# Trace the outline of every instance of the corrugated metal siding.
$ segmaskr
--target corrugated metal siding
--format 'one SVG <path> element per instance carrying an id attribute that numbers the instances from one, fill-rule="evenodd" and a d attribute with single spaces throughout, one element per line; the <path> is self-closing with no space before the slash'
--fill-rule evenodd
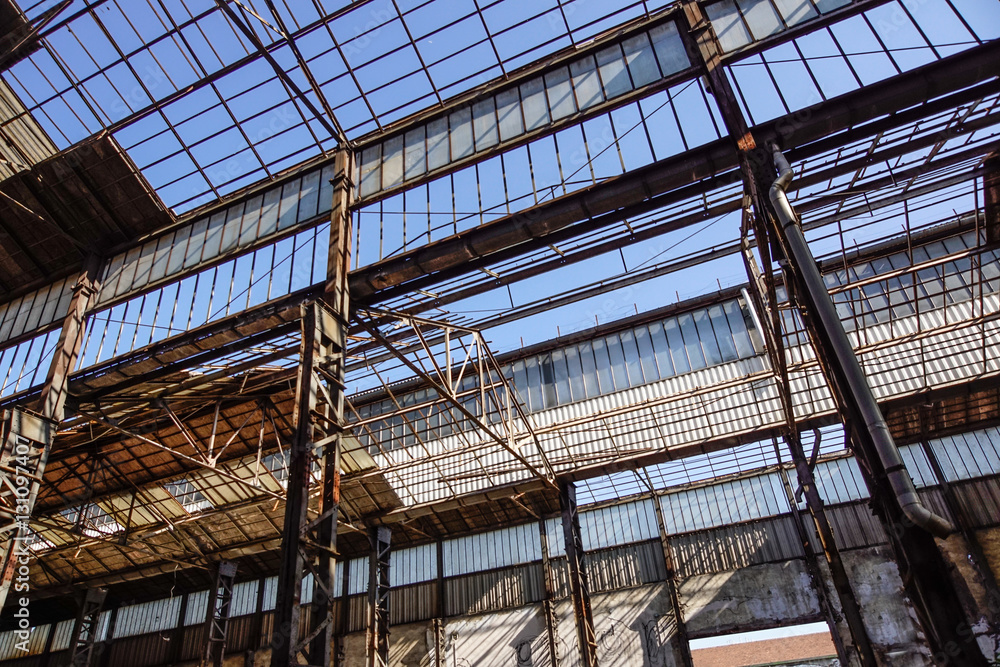
<path id="1" fill-rule="evenodd" d="M 75 621 L 71 619 L 62 621 L 56 624 L 55 631 L 55 635 L 53 640 L 52 651 L 58 651 L 67 650 L 70 644 L 73 628 Z"/>
<path id="2" fill-rule="evenodd" d="M 674 534 L 698 530 L 785 513 L 790 510 L 779 474 L 770 473 L 667 494 L 660 497 L 667 533 Z"/>
<path id="3" fill-rule="evenodd" d="M 814 478 L 821 498 L 827 503 L 843 503 L 868 498 L 869 495 L 856 461 L 851 457 L 819 462 L 814 469 Z"/>
<path id="4" fill-rule="evenodd" d="M 192 593 L 189 594 L 184 620 L 184 626 L 202 624 L 206 619 L 209 591 L 205 590 Z"/>
<path id="5" fill-rule="evenodd" d="M 0 660 L 10 660 L 40 654 L 43 650 L 52 626 L 48 625 L 31 628 L 31 633 L 27 644 L 28 652 L 18 650 L 18 644 L 21 640 L 13 630 L 0 633 Z"/>
<path id="6" fill-rule="evenodd" d="M 682 577 L 733 570 L 769 562 L 778 562 L 805 556 L 802 545 L 794 525 L 795 519 L 791 514 L 733 526 L 724 526 L 705 531 L 674 536 L 670 540 L 678 575 Z"/>
<path id="7" fill-rule="evenodd" d="M 548 551 L 549 558 L 556 558 L 565 554 L 565 542 L 561 517 L 557 517 L 545 520 L 545 527 Z"/>
<path id="8" fill-rule="evenodd" d="M 276 576 L 265 579 L 264 586 L 264 590 L 263 611 L 273 611 L 276 605 L 277 593 L 277 576 Z"/>
<path id="9" fill-rule="evenodd" d="M 125 638 L 151 632 L 157 632 L 175 627 L 178 621 L 181 601 L 180 596 L 136 605 L 120 607 L 115 632 L 115 638 Z M 206 601 L 202 605 L 201 614 L 201 622 L 204 618 Z M 188 613 L 189 617 L 191 612 L 191 602 L 189 600 Z"/>
<path id="10" fill-rule="evenodd" d="M 542 555 L 537 525 L 527 524 L 445 541 L 443 545 L 443 556 L 444 576 L 448 577 L 540 560 Z"/>
<path id="11" fill-rule="evenodd" d="M 356 595 L 348 598 L 348 610 L 349 614 L 348 619 L 348 628 L 349 632 L 354 632 L 364 630 L 367 625 L 367 595 Z"/>
<path id="12" fill-rule="evenodd" d="M 358 558 L 350 560 L 349 571 L 348 595 L 353 595 L 367 592 L 369 573 L 369 563 L 367 558 Z"/>
<path id="13" fill-rule="evenodd" d="M 391 586 L 402 586 L 435 579 L 437 575 L 437 548 L 435 544 L 424 545 L 392 552 L 389 578 Z"/>
<path id="14" fill-rule="evenodd" d="M 655 511 L 652 499 L 646 498 L 642 500 L 580 512 L 579 516 L 583 546 L 587 551 L 658 538 L 658 529 L 655 516 Z"/>
<path id="15" fill-rule="evenodd" d="M 666 578 L 666 569 L 661 544 L 658 537 L 655 541 L 649 541 L 595 551 L 587 553 L 584 561 L 591 593 L 595 593 L 631 587 L 662 581 Z"/>
<path id="16" fill-rule="evenodd" d="M 166 663 L 168 658 L 171 644 L 170 634 L 148 634 L 137 636 L 131 636 L 116 640 L 111 646 L 111 664 L 132 667 L 149 667 Z M 184 651 L 182 651 L 182 658 L 190 659 L 190 656 L 183 656 Z M 185 646 L 191 646 L 188 642 Z"/>
<path id="17" fill-rule="evenodd" d="M 842 550 L 883 544 L 887 541 L 887 537 L 878 519 L 874 517 L 866 503 L 849 503 L 827 507 L 827 514 L 835 535 L 838 547 Z"/>
<path id="18" fill-rule="evenodd" d="M 544 596 L 544 581 L 540 562 L 503 569 L 466 575 L 445 580 L 445 609 L 447 615 L 461 615 L 521 606 L 528 603 L 540 601 Z"/>
<path id="19" fill-rule="evenodd" d="M 899 447 L 900 454 L 915 486 L 919 488 L 921 487 L 934 486 L 938 483 L 923 448 L 919 443 L 910 445 Z"/>
<path id="20" fill-rule="evenodd" d="M 1000 479 L 994 477 L 986 479 L 957 482 L 953 487 L 959 504 L 964 514 L 972 523 L 974 528 L 985 528 L 997 526 L 1000 522 Z"/>
<path id="21" fill-rule="evenodd" d="M 945 478 L 949 481 L 974 478 L 994 474 L 1000 474 L 1000 429 L 992 428 L 960 435 L 932 440 L 930 444 L 933 452 L 938 460 Z"/>
<path id="22" fill-rule="evenodd" d="M 437 614 L 437 581 L 421 583 L 400 588 L 394 588 L 390 590 L 390 625 L 397 625 L 434 618 Z"/>
<path id="23" fill-rule="evenodd" d="M 233 586 L 233 593 L 231 605 L 231 616 L 233 617 L 256 613 L 257 596 L 260 580 L 252 580 L 246 582 L 238 583 Z"/>

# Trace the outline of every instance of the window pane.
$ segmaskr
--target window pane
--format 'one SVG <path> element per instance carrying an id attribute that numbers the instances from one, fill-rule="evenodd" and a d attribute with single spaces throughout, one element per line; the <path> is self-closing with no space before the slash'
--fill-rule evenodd
<path id="1" fill-rule="evenodd" d="M 499 131 L 501 140 L 505 141 L 523 133 L 523 127 L 518 89 L 514 88 L 497 94 L 497 102 L 499 122 Z"/>
<path id="2" fill-rule="evenodd" d="M 420 126 L 406 133 L 405 138 L 405 175 L 406 179 L 411 179 L 425 173 L 426 167 L 425 126 Z"/>
<path id="3" fill-rule="evenodd" d="M 569 387 L 569 377 L 565 352 L 564 350 L 554 350 L 551 355 L 551 361 L 554 373 L 554 383 L 556 391 L 556 402 L 552 405 L 568 403 L 572 400 Z"/>
<path id="4" fill-rule="evenodd" d="M 610 359 L 615 391 L 623 390 L 629 386 L 624 351 L 623 352 L 621 341 L 617 335 L 611 335 L 604 339 L 607 346 Z"/>
<path id="5" fill-rule="evenodd" d="M 708 16 L 717 35 L 723 50 L 727 52 L 735 50 L 750 43 L 752 40 L 732 0 L 724 0 L 705 7 L 705 11 Z"/>
<path id="6" fill-rule="evenodd" d="M 628 39 L 623 42 L 623 48 L 633 84 L 637 88 L 659 80 L 661 77 L 651 44 L 647 35 L 644 33 Z"/>
<path id="7" fill-rule="evenodd" d="M 678 321 L 684 341 L 684 347 L 692 368 L 697 369 L 704 368 L 706 363 L 694 318 L 691 314 L 685 314 L 678 317 Z"/>
<path id="8" fill-rule="evenodd" d="M 473 112 L 475 135 L 475 150 L 478 152 L 497 144 L 498 140 L 497 120 L 493 97 L 491 97 L 473 104 Z"/>
<path id="9" fill-rule="evenodd" d="M 528 386 L 528 395 L 529 407 L 531 411 L 537 411 L 543 409 L 541 375 L 539 370 L 537 357 L 530 357 L 525 360 Z"/>
<path id="10" fill-rule="evenodd" d="M 668 340 L 673 367 L 678 374 L 687 372 L 691 370 L 691 366 L 686 353 L 678 322 L 676 318 L 670 318 L 664 322 L 664 329 Z"/>
<path id="11" fill-rule="evenodd" d="M 428 169 L 432 170 L 446 165 L 449 161 L 448 126 L 448 118 L 439 118 L 428 123 L 427 128 L 427 139 Z"/>
<path id="12" fill-rule="evenodd" d="M 529 131 L 545 126 L 549 121 L 547 106 L 542 78 L 539 77 L 523 83 L 520 88 L 524 118 L 525 130 Z"/>
<path id="13" fill-rule="evenodd" d="M 579 109 L 585 109 L 603 101 L 603 95 L 598 74 L 596 68 L 596 63 L 593 57 L 588 57 L 578 61 L 571 63 L 570 68 L 577 102 Z"/>
<path id="14" fill-rule="evenodd" d="M 655 360 L 658 368 L 659 378 L 665 378 L 674 375 L 674 370 L 670 355 L 670 351 L 662 321 L 649 324 L 650 339 L 655 353 Z"/>
<path id="15" fill-rule="evenodd" d="M 551 355 L 544 355 L 538 361 L 541 372 L 541 376 L 542 394 L 545 408 L 554 407 L 557 403 L 554 368 Z"/>
<path id="16" fill-rule="evenodd" d="M 614 391 L 614 383 L 612 378 L 611 363 L 605 339 L 598 338 L 593 341 L 593 345 L 596 361 L 600 393 L 605 394 Z"/>
<path id="17" fill-rule="evenodd" d="M 473 141 L 472 118 L 471 109 L 467 108 L 463 108 L 452 113 L 449 117 L 450 124 L 451 152 L 451 157 L 453 161 L 473 154 Z"/>
<path id="18" fill-rule="evenodd" d="M 630 91 L 632 87 L 621 50 L 618 44 L 596 53 L 597 61 L 605 95 L 608 99 L 612 99 Z"/>
<path id="19" fill-rule="evenodd" d="M 593 397 L 601 394 L 598 382 L 597 367 L 593 349 L 590 341 L 579 344 L 580 358 L 587 397 Z"/>
<path id="20" fill-rule="evenodd" d="M 715 338 L 719 345 L 719 350 L 722 354 L 722 361 L 731 361 L 739 356 L 736 352 L 736 346 L 733 342 L 733 335 L 729 330 L 729 323 L 726 319 L 726 314 L 722 309 L 722 305 L 715 305 L 708 309 L 708 314 L 712 319 L 712 327 L 715 331 Z"/>
<path id="21" fill-rule="evenodd" d="M 745 358 L 754 356 L 755 352 L 748 332 L 743 312 L 737 301 L 728 301 L 723 307 L 726 314 L 730 329 L 733 335 L 734 342 L 739 358 Z"/>
<path id="22" fill-rule="evenodd" d="M 645 382 L 651 382 L 659 379 L 659 375 L 656 365 L 656 360 L 650 336 L 649 328 L 645 326 L 640 326 L 635 329 L 635 336 L 639 353 L 641 366 Z"/>
<path id="23" fill-rule="evenodd" d="M 680 71 L 688 67 L 690 63 L 682 40 L 679 34 L 675 23 L 670 22 L 653 28 L 649 32 L 658 62 L 664 76 Z"/>
<path id="24" fill-rule="evenodd" d="M 584 381 L 584 374 L 579 352 L 578 348 L 574 346 L 566 349 L 565 351 L 569 375 L 569 382 L 571 394 L 569 398 L 563 399 L 563 403 L 569 400 L 577 401 L 587 397 Z"/>
<path id="25" fill-rule="evenodd" d="M 544 75 L 552 121 L 571 115 L 576 112 L 576 107 L 570 80 L 569 70 L 564 67 Z"/>
<path id="26" fill-rule="evenodd" d="M 695 312 L 694 316 L 696 327 L 708 365 L 715 365 L 721 363 L 723 359 L 718 341 L 709 316 L 708 310 L 704 309 Z"/>
<path id="27" fill-rule="evenodd" d="M 639 352 L 633 331 L 630 330 L 621 332 L 620 336 L 626 361 L 626 365 L 629 377 L 629 386 L 637 386 L 643 384 L 644 380 L 641 365 Z"/>

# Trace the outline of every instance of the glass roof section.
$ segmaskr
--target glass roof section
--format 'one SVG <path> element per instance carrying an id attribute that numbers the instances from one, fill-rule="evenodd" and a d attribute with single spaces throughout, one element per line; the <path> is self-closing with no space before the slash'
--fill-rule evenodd
<path id="1" fill-rule="evenodd" d="M 264 0 L 73 0 L 43 32 L 42 48 L 2 74 L 60 150 L 105 130 L 112 133 L 167 205 L 178 215 L 277 174 L 419 111 L 430 108 L 564 48 L 584 43 L 605 30 L 664 8 L 666 2 L 564 2 L 560 0 L 458 1 L 362 0 L 355 2 Z M 55 0 L 18 3 L 30 21 L 61 4 Z"/>

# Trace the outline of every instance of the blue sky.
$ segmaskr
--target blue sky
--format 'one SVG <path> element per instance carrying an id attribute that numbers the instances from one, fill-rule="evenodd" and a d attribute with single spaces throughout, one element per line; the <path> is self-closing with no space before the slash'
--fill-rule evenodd
<path id="1" fill-rule="evenodd" d="M 182 212 L 334 148 L 335 142 L 303 106 L 297 106 L 268 64 L 260 60 L 184 93 L 184 87 L 247 56 L 253 48 L 210 2 L 77 0 L 61 17 L 79 16 L 46 37 L 47 47 L 3 75 L 60 148 L 109 127 L 166 204 Z M 481 18 L 471 2 L 390 2 L 375 0 L 324 24 L 314 2 L 276 3 L 287 29 L 301 33 L 297 41 L 336 116 L 352 138 L 567 46 L 582 43 L 609 26 L 658 8 L 657 4 L 598 3 L 594 0 L 484 3 Z M 696 78 L 361 209 L 356 216 L 355 265 L 363 265 L 719 138 L 722 125 L 715 102 Z M 731 64 L 728 72 L 747 118 L 759 124 L 1000 36 L 1000 4 L 994 0 L 897 0 Z M 733 213 L 581 262 L 451 305 L 434 316 L 488 322 L 508 310 L 621 278 L 638 270 L 660 268 L 737 239 L 740 217 Z M 568 304 L 487 331 L 495 349 L 503 351 L 744 282 L 745 276 L 739 256 L 734 255 Z M 288 292 L 300 280 L 318 279 L 315 245 L 308 234 L 211 272 L 180 293 L 150 295 L 142 307 L 106 314 L 106 319 L 147 328 L 153 300 L 185 298 L 176 308 L 205 311 L 205 315 L 175 318 L 185 329 L 228 311 Z M 245 20 L 303 91 L 310 87 L 294 56 L 273 28 L 278 22 L 260 1 L 250 3 L 271 26 L 244 14 Z M 859 244 L 904 230 L 901 206 L 870 216 L 858 216 L 843 223 L 845 244 Z M 913 225 L 939 222 L 975 205 L 971 187 L 954 187 L 945 196 L 909 210 Z M 696 211 L 705 202 L 691 201 L 628 222 L 638 228 Z M 928 155 L 927 149 L 866 168 L 861 182 L 911 164 Z M 839 253 L 842 235 L 826 227 L 809 233 L 817 254 Z M 18 364 L 29 369 L 34 352 L 0 360 L 16 378 Z M 848 181 L 814 185 L 795 194 L 802 201 Z M 549 251 L 503 265 L 505 271 L 556 256 Z M 815 169 L 838 158 L 826 154 L 797 168 Z M 24 4 L 31 17 L 55 3 Z M 323 12 L 340 10 L 338 3 L 318 3 Z M 234 277 L 251 282 L 252 288 L 233 287 Z M 179 330 L 174 322 L 154 338 Z M 137 111 L 142 117 L 124 124 L 122 119 Z M 153 100 L 169 102 L 159 110 L 150 108 Z M 736 197 L 735 189 L 714 196 Z M 978 137 L 959 137 L 955 146 Z M 150 339 L 138 334 L 135 345 Z"/>

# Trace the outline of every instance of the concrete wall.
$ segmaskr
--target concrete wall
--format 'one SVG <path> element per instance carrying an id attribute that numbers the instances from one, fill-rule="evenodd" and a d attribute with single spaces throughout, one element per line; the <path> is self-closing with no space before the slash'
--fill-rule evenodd
<path id="1" fill-rule="evenodd" d="M 675 667 L 682 664 L 677 653 L 676 623 L 671 608 L 667 586 L 661 583 L 592 596 L 592 609 L 598 641 L 598 661 L 601 667 Z"/>
<path id="2" fill-rule="evenodd" d="M 819 604 L 804 562 L 799 559 L 782 563 L 759 565 L 738 570 L 693 576 L 680 581 L 678 591 L 685 620 L 689 634 L 702 636 L 814 621 L 820 612 Z"/>

